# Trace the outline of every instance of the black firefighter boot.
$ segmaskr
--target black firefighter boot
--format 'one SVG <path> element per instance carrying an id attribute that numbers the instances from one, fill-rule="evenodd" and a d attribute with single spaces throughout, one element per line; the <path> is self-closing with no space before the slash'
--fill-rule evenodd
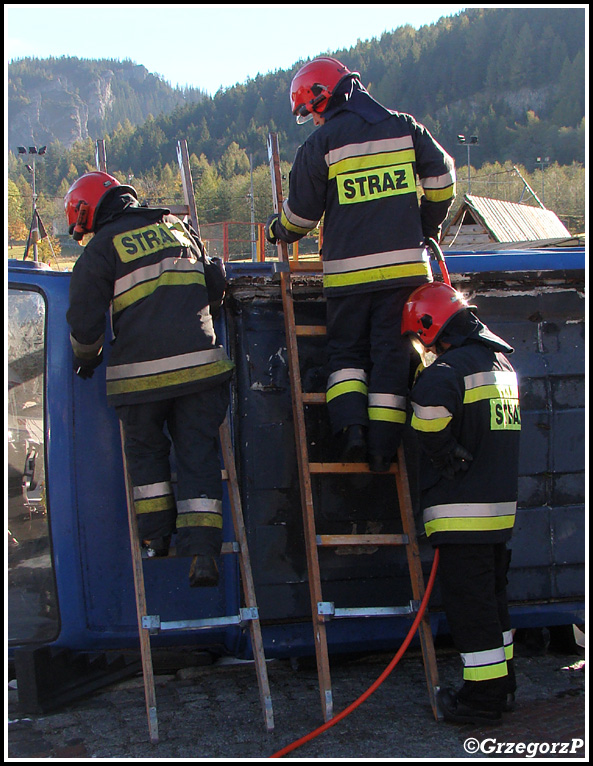
<path id="1" fill-rule="evenodd" d="M 367 447 L 366 430 L 362 425 L 355 424 L 347 427 L 342 431 L 341 460 L 346 463 L 353 462 L 364 462 L 366 458 Z"/>
<path id="2" fill-rule="evenodd" d="M 212 555 L 208 554 L 198 554 L 193 556 L 189 573 L 189 581 L 190 587 L 217 587 L 219 580 L 219 572 L 216 558 Z"/>
<path id="3" fill-rule="evenodd" d="M 444 720 L 453 723 L 480 725 L 484 724 L 489 725 L 497 724 L 501 722 L 502 716 L 500 710 L 487 710 L 474 707 L 465 702 L 460 700 L 456 692 L 449 688 L 438 690 L 437 697 L 437 701 L 443 714 Z"/>

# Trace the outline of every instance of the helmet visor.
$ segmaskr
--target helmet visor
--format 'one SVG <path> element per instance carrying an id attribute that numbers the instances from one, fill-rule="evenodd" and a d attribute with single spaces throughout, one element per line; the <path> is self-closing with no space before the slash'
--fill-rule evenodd
<path id="1" fill-rule="evenodd" d="M 423 367 L 425 368 L 431 365 L 437 359 L 437 355 L 426 347 L 416 335 L 410 335 L 411 342 L 413 347 L 420 357 Z"/>
<path id="2" fill-rule="evenodd" d="M 295 110 L 296 120 L 297 124 L 303 124 L 311 120 L 313 116 L 313 112 L 308 110 L 306 104 L 302 104 Z"/>

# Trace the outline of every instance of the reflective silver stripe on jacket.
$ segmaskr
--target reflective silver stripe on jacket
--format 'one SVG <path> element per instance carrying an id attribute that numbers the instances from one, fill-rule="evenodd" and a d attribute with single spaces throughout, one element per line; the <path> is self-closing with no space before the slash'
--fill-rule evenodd
<path id="1" fill-rule="evenodd" d="M 122 294 L 137 285 L 145 281 L 149 281 L 156 278 L 166 271 L 195 271 L 204 272 L 203 264 L 195 259 L 176 257 L 167 257 L 158 263 L 138 268 L 131 273 L 121 277 L 114 282 L 114 298 Z"/>
<path id="2" fill-rule="evenodd" d="M 324 274 L 339 274 L 356 271 L 372 269 L 404 264 L 409 263 L 429 262 L 429 256 L 425 248 L 413 248 L 411 249 L 389 251 L 381 253 L 371 254 L 343 259 L 324 261 L 323 266 L 323 270 Z"/>
<path id="3" fill-rule="evenodd" d="M 77 341 L 71 333 L 70 336 L 70 340 L 74 354 L 80 359 L 94 359 L 98 356 L 102 349 L 104 341 L 104 334 L 101 335 L 99 339 L 92 344 L 83 344 Z"/>
<path id="4" fill-rule="evenodd" d="M 389 138 L 366 142 L 349 144 L 329 151 L 325 156 L 328 167 L 337 163 L 345 159 L 356 157 L 365 156 L 409 149 L 413 149 L 413 141 L 410 135 L 397 138 Z"/>
<path id="5" fill-rule="evenodd" d="M 305 234 L 316 227 L 319 222 L 318 220 L 305 219 L 295 214 L 290 208 L 286 199 L 283 203 L 281 219 L 280 222 L 287 230 L 302 234 Z"/>
<path id="6" fill-rule="evenodd" d="M 515 387 L 517 386 L 517 377 L 514 371 L 498 370 L 496 371 L 491 371 L 475 373 L 464 377 L 465 390 L 468 390 L 482 386 L 493 385 Z"/>
<path id="7" fill-rule="evenodd" d="M 422 420 L 432 420 L 444 418 L 452 418 L 453 416 L 451 412 L 444 406 L 439 405 L 431 406 L 422 406 L 412 401 L 412 406 L 416 417 Z"/>
<path id="8" fill-rule="evenodd" d="M 216 348 L 148 361 L 124 364 L 108 367 L 106 374 L 107 380 L 115 380 L 145 376 L 185 369 L 199 366 L 219 361 L 227 360 L 227 356 L 223 347 Z"/>

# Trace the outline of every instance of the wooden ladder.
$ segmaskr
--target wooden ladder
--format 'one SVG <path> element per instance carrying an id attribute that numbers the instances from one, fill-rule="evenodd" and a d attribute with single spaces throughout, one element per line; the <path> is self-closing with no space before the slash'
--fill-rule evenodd
<path id="1" fill-rule="evenodd" d="M 288 365 L 291 388 L 293 414 L 310 594 L 311 608 L 322 710 L 326 721 L 333 717 L 333 705 L 326 628 L 327 622 L 333 618 L 390 615 L 409 615 L 417 612 L 425 592 L 424 581 L 414 522 L 413 509 L 403 447 L 398 450 L 397 462 L 391 465 L 389 472 L 395 476 L 403 534 L 317 535 L 312 487 L 312 475 L 351 474 L 371 473 L 368 465 L 361 463 L 313 463 L 309 459 L 304 405 L 326 404 L 325 393 L 303 393 L 299 359 L 298 338 L 325 335 L 326 327 L 316 325 L 300 325 L 296 324 L 291 274 L 298 271 L 320 271 L 320 263 L 299 263 L 289 260 L 286 243 L 278 242 L 280 284 L 284 313 Z M 353 546 L 351 545 L 405 546 L 413 598 L 409 605 L 401 607 L 353 608 L 341 609 L 323 599 L 318 551 L 320 547 Z M 429 697 L 435 720 L 440 718 L 436 698 L 439 685 L 437 665 L 430 622 L 425 614 L 420 623 L 419 630 Z M 277 136 L 271 132 L 268 141 L 268 150 L 272 180 L 274 211 L 278 213 L 282 208 L 282 191 Z"/>
<path id="2" fill-rule="evenodd" d="M 159 742 L 158 721 L 150 636 L 161 631 L 173 630 L 177 631 L 203 629 L 232 625 L 249 626 L 252 647 L 262 709 L 266 729 L 271 732 L 274 728 L 274 719 L 261 628 L 250 559 L 228 414 L 218 432 L 224 466 L 222 477 L 226 482 L 234 530 L 235 542 L 223 543 L 222 554 L 238 553 L 244 602 L 237 615 L 191 620 L 161 621 L 159 615 L 148 615 L 141 550 L 137 526 L 132 485 L 129 477 L 124 447 L 124 431 L 120 422 L 120 430 L 127 503 L 134 586 L 150 743 Z M 173 214 L 188 216 L 195 231 L 200 234 L 186 140 L 180 140 L 177 147 L 177 152 L 186 204 L 182 206 L 168 206 Z M 97 141 L 97 168 L 107 173 L 104 142 Z"/>

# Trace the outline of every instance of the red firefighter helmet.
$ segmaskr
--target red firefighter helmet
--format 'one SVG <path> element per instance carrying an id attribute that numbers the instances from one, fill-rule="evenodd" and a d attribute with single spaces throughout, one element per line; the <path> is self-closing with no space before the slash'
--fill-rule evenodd
<path id="1" fill-rule="evenodd" d="M 359 77 L 358 73 L 352 72 L 337 59 L 329 57 L 319 57 L 301 67 L 292 80 L 290 90 L 291 111 L 297 118 L 297 123 L 301 124 L 309 120 L 315 112 L 319 114 L 323 113 L 338 84 L 345 76 L 353 74 Z"/>
<path id="2" fill-rule="evenodd" d="M 477 308 L 467 303 L 463 295 L 450 286 L 443 282 L 432 282 L 421 285 L 412 292 L 403 308 L 401 328 L 402 335 L 410 335 L 419 339 L 424 347 L 430 347 L 434 344 L 447 324 L 455 315 L 464 310 Z"/>
<path id="3" fill-rule="evenodd" d="M 94 171 L 85 174 L 72 184 L 64 199 L 65 211 L 70 233 L 75 240 L 80 240 L 85 234 L 94 232 L 97 216 L 97 212 L 106 195 L 114 189 L 118 187 L 130 193 L 137 199 L 136 190 L 131 186 L 123 185 L 114 177 L 105 172 Z"/>

